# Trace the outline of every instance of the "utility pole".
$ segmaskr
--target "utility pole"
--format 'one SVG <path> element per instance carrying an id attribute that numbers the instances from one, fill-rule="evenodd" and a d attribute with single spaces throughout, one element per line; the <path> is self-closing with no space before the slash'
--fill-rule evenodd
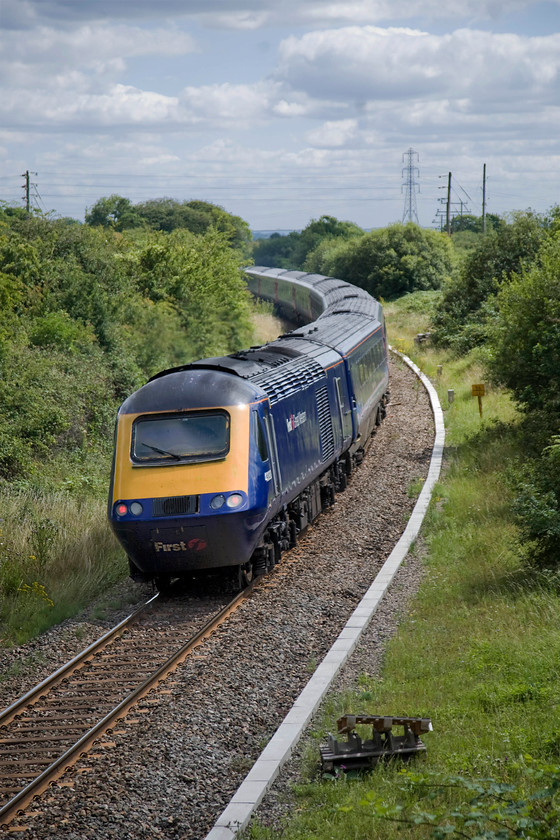
<path id="1" fill-rule="evenodd" d="M 24 191 L 24 199 L 28 216 L 31 212 L 32 194 L 31 196 L 32 187 L 34 190 L 34 197 L 37 208 L 39 208 L 38 201 L 37 185 L 31 182 L 30 178 L 31 174 L 37 176 L 38 172 L 31 172 L 28 170 L 21 175 L 25 180 L 23 189 Z"/>
<path id="2" fill-rule="evenodd" d="M 27 171 L 21 176 L 25 179 L 24 192 L 25 190 L 25 195 L 26 211 L 28 215 L 30 212 L 30 174 L 29 170 L 25 170 Z"/>
<path id="3" fill-rule="evenodd" d="M 402 170 L 403 175 L 405 182 L 401 187 L 401 193 L 404 186 L 405 200 L 402 220 L 403 223 L 412 222 L 419 224 L 418 220 L 416 202 L 416 193 L 419 186 L 415 179 L 419 174 L 419 169 L 414 165 L 415 157 L 419 162 L 419 156 L 417 152 L 410 147 L 402 156 L 403 163 L 408 158 L 408 163 Z"/>
<path id="4" fill-rule="evenodd" d="M 450 171 L 448 174 L 447 203 L 446 206 L 446 231 L 449 236 L 451 233 L 450 222 L 451 224 L 451 186 L 452 174 Z"/>
<path id="5" fill-rule="evenodd" d="M 486 231 L 486 163 L 484 163 L 483 168 L 483 188 L 482 195 L 483 193 L 482 206 L 482 229 L 483 235 Z"/>

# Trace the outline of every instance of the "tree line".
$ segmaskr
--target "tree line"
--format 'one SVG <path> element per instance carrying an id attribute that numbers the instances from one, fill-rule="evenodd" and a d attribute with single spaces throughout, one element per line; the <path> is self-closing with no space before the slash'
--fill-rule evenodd
<path id="1" fill-rule="evenodd" d="M 219 208 L 207 211 L 207 222 L 197 233 L 180 226 L 168 232 L 146 226 L 120 230 L 111 224 L 78 224 L 66 219 L 53 220 L 40 214 L 28 216 L 18 208 L 2 207 L 0 215 L 0 481 L 45 486 L 52 472 L 52 484 L 77 472 L 99 474 L 99 463 L 107 464 L 115 413 L 119 403 L 157 371 L 202 357 L 235 351 L 251 340 L 250 299 L 243 280 L 242 267 L 246 262 L 244 227 Z"/>

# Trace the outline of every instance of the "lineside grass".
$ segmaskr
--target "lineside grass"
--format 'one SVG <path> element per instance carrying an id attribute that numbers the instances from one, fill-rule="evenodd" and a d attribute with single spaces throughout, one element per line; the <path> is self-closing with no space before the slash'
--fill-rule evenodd
<path id="1" fill-rule="evenodd" d="M 387 648 L 381 675 L 362 673 L 353 691 L 327 699 L 306 752 L 301 781 L 294 790 L 293 816 L 284 826 L 273 829 L 255 825 L 246 833 L 253 838 L 283 837 L 287 840 L 341 838 L 451 837 L 494 838 L 519 837 L 542 838 L 560 837 L 560 812 L 557 792 L 560 786 L 560 601 L 556 576 L 537 573 L 525 565 L 513 516 L 508 473 L 523 461 L 523 444 L 514 407 L 506 394 L 493 388 L 483 399 L 482 419 L 470 386 L 484 381 L 478 355 L 456 360 L 430 347 L 415 345 L 411 337 L 427 328 L 418 309 L 425 306 L 427 296 L 424 292 L 415 308 L 414 295 L 386 308 L 390 341 L 394 344 L 393 323 L 414 360 L 437 384 L 447 429 L 445 466 L 423 528 L 425 574 L 419 591 Z M 428 753 L 405 766 L 395 761 L 362 775 L 339 772 L 335 778 L 321 778 L 318 746 L 328 732 L 336 732 L 337 716 L 356 713 L 431 717 L 435 731 L 423 737 Z M 447 390 L 454 390 L 454 402 L 448 403 Z M 358 733 L 370 737 L 365 726 Z"/>
<path id="2" fill-rule="evenodd" d="M 81 502 L 66 493 L 50 493 L 46 495 L 28 489 L 5 494 L 1 501 L 2 523 L 0 534 L 0 610 L 1 630 L 0 639 L 2 644 L 20 644 L 77 612 L 127 573 L 126 561 L 107 524 L 105 503 L 88 496 Z"/>

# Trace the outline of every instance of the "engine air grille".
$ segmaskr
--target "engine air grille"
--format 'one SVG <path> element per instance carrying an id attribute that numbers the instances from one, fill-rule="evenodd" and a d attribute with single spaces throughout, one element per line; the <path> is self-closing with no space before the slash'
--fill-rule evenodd
<path id="1" fill-rule="evenodd" d="M 320 433 L 321 452 L 322 462 L 326 461 L 334 454 L 334 438 L 332 422 L 329 404 L 328 393 L 326 385 L 317 389 L 317 404 Z"/>
<path id="2" fill-rule="evenodd" d="M 269 397 L 271 405 L 290 395 L 295 394 L 313 383 L 325 378 L 325 372 L 319 363 L 311 359 L 300 357 L 291 360 L 287 363 L 272 371 L 268 371 L 264 374 L 254 377 L 253 382 L 263 388 Z"/>
<path id="3" fill-rule="evenodd" d="M 198 496 L 177 496 L 179 497 L 157 498 L 153 499 L 153 516 L 171 516 L 185 514 L 192 514 L 197 512 L 198 508 Z"/>

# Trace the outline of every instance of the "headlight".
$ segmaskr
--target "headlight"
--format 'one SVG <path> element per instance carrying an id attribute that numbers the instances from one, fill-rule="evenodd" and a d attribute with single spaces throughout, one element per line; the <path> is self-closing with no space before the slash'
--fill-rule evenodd
<path id="1" fill-rule="evenodd" d="M 130 506 L 130 511 L 132 515 L 138 516 L 143 512 L 143 508 L 141 504 L 138 502 L 133 502 Z"/>
<path id="2" fill-rule="evenodd" d="M 230 495 L 227 499 L 226 503 L 227 507 L 233 509 L 239 507 L 243 502 L 243 497 L 239 493 L 235 493 Z"/>
<path id="3" fill-rule="evenodd" d="M 216 510 L 220 509 L 224 505 L 225 501 L 225 497 L 223 494 L 219 494 L 211 499 L 210 504 L 211 509 Z"/>

